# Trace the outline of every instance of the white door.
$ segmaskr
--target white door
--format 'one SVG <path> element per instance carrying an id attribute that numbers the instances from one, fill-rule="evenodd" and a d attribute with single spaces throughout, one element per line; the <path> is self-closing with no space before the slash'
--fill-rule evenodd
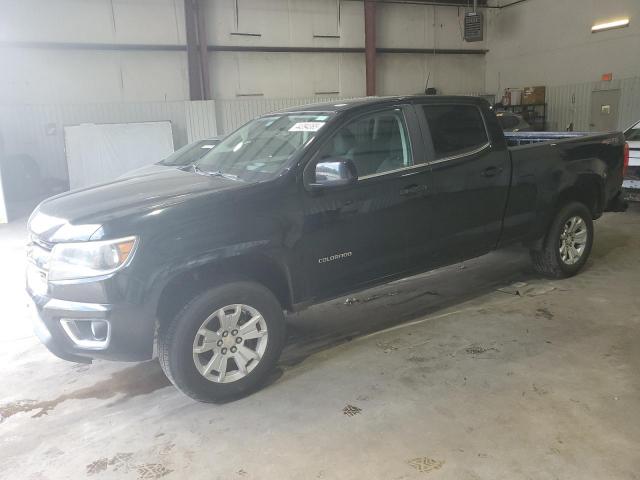
<path id="1" fill-rule="evenodd" d="M 591 121 L 590 123 L 591 131 L 605 132 L 614 131 L 618 128 L 618 111 L 620 96 L 620 90 L 601 90 L 592 92 L 591 113 Z"/>
<path id="2" fill-rule="evenodd" d="M 85 124 L 64 127 L 65 147 L 71 189 L 81 188 L 111 181 L 130 170 L 155 163 L 170 155 L 174 151 L 171 122 L 167 121 L 159 122 L 128 123 L 122 124 Z"/>

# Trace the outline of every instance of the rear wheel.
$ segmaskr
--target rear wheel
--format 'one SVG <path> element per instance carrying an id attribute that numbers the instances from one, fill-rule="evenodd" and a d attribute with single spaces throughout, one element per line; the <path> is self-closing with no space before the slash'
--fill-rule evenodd
<path id="1" fill-rule="evenodd" d="M 538 272 L 550 278 L 563 278 L 573 276 L 583 267 L 587 260 L 593 244 L 593 222 L 591 212 L 583 203 L 573 202 L 566 205 L 559 210 L 550 227 L 545 238 L 543 248 L 539 250 L 532 250 L 531 253 L 534 269 Z"/>
<path id="2" fill-rule="evenodd" d="M 252 282 L 235 282 L 213 288 L 200 294 L 187 304 L 176 316 L 173 321 L 159 332 L 158 345 L 159 358 L 163 369 L 174 385 L 184 393 L 197 400 L 207 402 L 221 402 L 245 395 L 255 390 L 262 384 L 277 361 L 285 342 L 285 324 L 281 306 L 273 294 L 263 286 Z"/>

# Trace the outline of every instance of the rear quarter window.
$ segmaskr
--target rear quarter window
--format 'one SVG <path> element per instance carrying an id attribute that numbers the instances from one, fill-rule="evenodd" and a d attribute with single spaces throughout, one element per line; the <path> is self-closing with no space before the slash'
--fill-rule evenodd
<path id="1" fill-rule="evenodd" d="M 489 140 L 481 113 L 477 107 L 470 105 L 424 105 L 423 109 L 428 123 L 436 159 L 467 153 L 487 144 Z"/>

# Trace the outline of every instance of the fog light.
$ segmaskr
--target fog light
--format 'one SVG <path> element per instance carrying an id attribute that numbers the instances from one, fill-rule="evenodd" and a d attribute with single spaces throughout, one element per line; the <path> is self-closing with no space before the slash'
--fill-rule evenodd
<path id="1" fill-rule="evenodd" d="M 62 318 L 60 321 L 61 326 L 72 342 L 79 347 L 84 349 L 97 350 L 105 349 L 109 345 L 111 329 L 109 321 L 101 319 L 68 319 Z"/>
<path id="2" fill-rule="evenodd" d="M 97 321 L 91 321 L 91 331 L 93 336 L 93 340 L 102 341 L 106 340 L 108 332 L 108 325 L 106 321 L 99 320 Z"/>

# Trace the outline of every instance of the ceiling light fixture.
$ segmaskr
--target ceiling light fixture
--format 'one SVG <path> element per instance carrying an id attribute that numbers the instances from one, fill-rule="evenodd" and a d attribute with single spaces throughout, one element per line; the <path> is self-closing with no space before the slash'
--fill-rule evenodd
<path id="1" fill-rule="evenodd" d="M 597 24 L 593 25 L 591 29 L 592 33 L 595 33 L 612 29 L 619 28 L 627 27 L 630 22 L 629 18 L 621 19 L 609 22 Z"/>

